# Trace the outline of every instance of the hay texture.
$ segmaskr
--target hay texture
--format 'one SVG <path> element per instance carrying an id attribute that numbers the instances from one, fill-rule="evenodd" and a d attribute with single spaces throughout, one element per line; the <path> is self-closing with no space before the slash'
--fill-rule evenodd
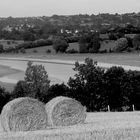
<path id="1" fill-rule="evenodd" d="M 61 97 L 57 97 L 53 99 L 46 104 L 46 111 L 48 115 L 48 119 L 49 125 L 54 127 L 57 126 L 68 126 L 77 124 L 84 123 L 84 122 L 86 118 L 86 108 L 81 105 L 81 103 L 73 99 L 66 97 L 59 96 Z"/>
<path id="2" fill-rule="evenodd" d="M 35 99 L 29 98 L 30 97 L 27 97 L 23 98 L 18 98 L 11 101 L 6 104 L 3 109 L 1 115 L 1 123 L 4 130 L 5 131 L 7 132 L 12 131 L 24 131 L 41 130 L 47 128 L 48 124 L 47 118 L 47 114 L 46 113 L 44 104 Z"/>

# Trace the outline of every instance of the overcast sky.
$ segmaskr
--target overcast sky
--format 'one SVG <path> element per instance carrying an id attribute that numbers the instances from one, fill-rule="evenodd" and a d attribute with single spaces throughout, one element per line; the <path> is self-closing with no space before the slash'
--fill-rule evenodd
<path id="1" fill-rule="evenodd" d="M 0 0 L 0 17 L 6 17 L 11 16 L 15 17 L 34 16 L 50 16 L 54 14 L 63 15 L 83 14 L 87 14 L 110 13 L 119 13 L 136 12 L 140 12 L 140 0 Z"/>

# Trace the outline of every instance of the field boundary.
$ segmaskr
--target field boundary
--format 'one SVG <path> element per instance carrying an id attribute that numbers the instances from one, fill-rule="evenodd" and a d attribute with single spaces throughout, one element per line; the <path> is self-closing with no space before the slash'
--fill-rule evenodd
<path id="1" fill-rule="evenodd" d="M 10 58 L 0 57 L 0 60 L 4 60 L 17 61 L 29 61 L 36 62 L 47 63 L 56 64 L 69 65 L 73 65 L 74 67 L 75 61 L 65 60 L 51 59 L 49 60 L 45 59 L 41 59 L 27 58 L 12 58 L 14 57 Z M 140 71 L 140 67 L 136 66 L 122 65 L 115 64 L 111 63 L 98 62 L 98 66 L 103 68 L 107 69 L 113 66 L 122 67 L 126 70 L 139 71 Z M 77 61 L 80 63 L 84 63 L 84 61 Z"/>

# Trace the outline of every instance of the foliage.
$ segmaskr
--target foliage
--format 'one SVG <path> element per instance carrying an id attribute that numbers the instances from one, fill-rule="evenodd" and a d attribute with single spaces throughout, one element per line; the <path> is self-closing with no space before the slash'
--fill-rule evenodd
<path id="1" fill-rule="evenodd" d="M 51 51 L 52 50 L 48 49 L 47 48 L 46 53 L 51 53 Z"/>
<path id="2" fill-rule="evenodd" d="M 39 99 L 40 101 L 44 101 L 44 99 L 48 92 L 48 90 L 50 86 L 50 80 L 48 79 L 48 75 L 45 69 L 42 65 L 33 65 L 33 63 L 32 62 L 28 62 L 27 67 L 25 74 L 25 76 L 24 81 L 19 81 L 15 87 L 13 93 L 13 98 L 24 97 L 26 96 Z"/>
<path id="3" fill-rule="evenodd" d="M 85 36 L 82 36 L 79 41 L 79 53 L 88 53 L 88 43 Z"/>
<path id="4" fill-rule="evenodd" d="M 6 88 L 2 88 L 0 85 L 0 114 L 1 112 L 3 107 L 6 103 L 10 101 L 10 94 L 4 89 Z"/>
<path id="5" fill-rule="evenodd" d="M 66 52 L 67 49 L 69 45 L 65 40 L 61 39 L 55 39 L 53 43 L 53 47 L 56 52 L 56 53 L 61 52 L 62 53 Z"/>
<path id="6" fill-rule="evenodd" d="M 1 43 L 0 45 L 0 53 L 3 53 L 4 51 L 3 45 Z"/>
<path id="7" fill-rule="evenodd" d="M 12 99 L 22 97 L 30 96 L 30 92 L 29 94 L 27 89 L 29 88 L 27 83 L 24 81 L 18 81 L 15 87 L 14 86 L 14 90 L 12 92 L 12 96 L 11 97 Z"/>
<path id="8" fill-rule="evenodd" d="M 66 52 L 71 54 L 75 53 L 78 53 L 78 51 L 74 49 L 70 49 Z"/>
<path id="9" fill-rule="evenodd" d="M 131 84 L 129 80 L 129 76 L 125 70 L 121 67 L 117 67 L 116 66 L 112 67 L 105 72 L 104 76 L 105 76 L 106 93 L 107 99 L 106 97 L 107 101 L 106 99 L 108 105 L 110 105 L 112 111 L 113 110 L 122 110 L 122 107 L 127 106 L 129 106 L 129 97 L 131 93 Z"/>
<path id="10" fill-rule="evenodd" d="M 117 52 L 120 52 L 125 51 L 128 47 L 128 42 L 126 38 L 122 38 L 118 39 L 115 43 L 116 43 L 115 50 L 113 51 Z"/>
<path id="11" fill-rule="evenodd" d="M 28 90 L 27 88 L 29 95 L 30 93 L 32 97 L 37 98 L 41 100 L 43 100 L 43 95 L 44 97 L 45 93 L 46 95 L 49 88 L 50 84 L 50 80 L 48 79 L 48 75 L 44 67 L 45 66 L 39 65 L 33 65 L 33 63 L 32 62 L 28 62 L 27 67 L 25 74 L 25 78 L 24 78 L 27 85 L 28 85 Z"/>
<path id="12" fill-rule="evenodd" d="M 95 36 L 95 38 L 94 36 L 90 43 L 89 50 L 90 53 L 98 53 L 100 48 L 100 44 L 101 46 L 99 37 Z"/>
<path id="13" fill-rule="evenodd" d="M 92 60 L 93 59 L 86 58 L 85 60 L 85 64 L 79 64 L 77 61 L 75 64 L 74 72 L 75 70 L 77 73 L 75 76 L 75 78 L 70 78 L 68 84 L 70 88 L 70 93 L 72 94 L 73 98 L 77 98 L 76 99 L 81 101 L 88 109 L 88 111 L 92 111 L 99 110 L 97 111 L 104 109 L 105 107 L 104 100 L 105 102 L 104 91 L 104 80 L 103 76 L 104 74 L 104 70 L 101 68 L 97 67 L 97 63 Z"/>
<path id="14" fill-rule="evenodd" d="M 133 39 L 133 44 L 135 49 L 139 50 L 140 48 L 140 34 L 136 35 L 135 36 Z"/>
<path id="15" fill-rule="evenodd" d="M 35 39 L 35 35 L 29 31 L 25 31 L 23 35 L 23 40 L 26 41 L 34 41 Z"/>
<path id="16" fill-rule="evenodd" d="M 71 96 L 67 93 L 69 93 L 69 87 L 67 86 L 63 83 L 61 84 L 57 84 L 51 85 L 48 91 L 48 93 L 45 97 L 44 102 L 47 102 L 54 98 L 58 96 Z"/>
<path id="17" fill-rule="evenodd" d="M 26 50 L 23 48 L 22 49 L 21 47 L 20 52 L 24 54 L 26 53 Z"/>

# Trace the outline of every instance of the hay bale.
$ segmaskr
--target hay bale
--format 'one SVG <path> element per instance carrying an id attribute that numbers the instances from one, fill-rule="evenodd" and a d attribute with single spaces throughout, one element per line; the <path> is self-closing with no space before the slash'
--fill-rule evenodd
<path id="1" fill-rule="evenodd" d="M 35 99 L 29 98 L 30 97 L 27 97 L 23 98 L 18 98 L 11 101 L 5 105 L 2 111 L 1 116 L 1 123 L 4 130 L 5 131 L 7 132 L 12 131 L 24 131 L 41 130 L 47 128 L 48 124 L 47 118 L 47 114 L 46 113 L 44 104 Z"/>
<path id="2" fill-rule="evenodd" d="M 53 99 L 49 102 L 46 105 L 46 111 L 48 115 L 48 119 L 49 125 L 54 126 L 52 127 L 57 126 L 68 126 L 77 124 L 82 123 L 85 121 L 86 117 L 86 108 L 81 105 L 81 103 L 73 99 L 66 97 L 59 96 L 61 97 L 57 97 Z"/>

